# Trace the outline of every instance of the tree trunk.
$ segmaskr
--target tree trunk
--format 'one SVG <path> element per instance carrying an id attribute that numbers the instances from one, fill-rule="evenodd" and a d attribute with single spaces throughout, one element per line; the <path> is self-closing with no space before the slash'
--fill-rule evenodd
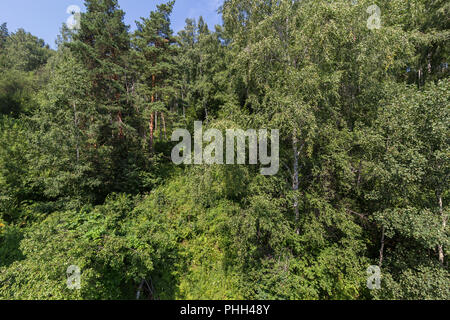
<path id="1" fill-rule="evenodd" d="M 166 125 L 164 113 L 161 113 L 161 115 L 163 126 L 164 135 L 164 139 L 167 140 Z"/>
<path id="2" fill-rule="evenodd" d="M 140 298 L 140 296 L 144 283 L 145 280 L 142 280 L 139 286 L 136 296 L 136 300 L 139 300 Z"/>
<path id="3" fill-rule="evenodd" d="M 150 137 L 150 153 L 153 153 L 153 146 L 154 128 L 154 114 L 152 111 L 149 123 Z"/>
<path id="4" fill-rule="evenodd" d="M 155 115 L 155 134 L 158 130 L 158 113 L 156 110 Z"/>
<path id="5" fill-rule="evenodd" d="M 118 120 L 119 128 L 119 138 L 123 138 L 124 137 L 122 125 L 123 124 L 122 115 L 120 111 L 119 111 L 117 116 Z"/>
<path id="6" fill-rule="evenodd" d="M 208 122 L 208 113 L 206 101 L 203 102 L 205 113 L 205 120 L 207 124 Z"/>
<path id="7" fill-rule="evenodd" d="M 442 196 L 440 192 L 438 195 L 439 211 L 442 219 L 442 223 L 443 231 L 445 232 L 447 221 L 447 217 L 448 216 L 444 215 L 443 206 Z M 442 265 L 444 264 L 444 260 L 445 258 L 444 254 L 443 245 L 441 244 L 442 245 L 438 245 L 438 248 L 439 260 Z"/>
<path id="8" fill-rule="evenodd" d="M 149 121 L 150 137 L 150 153 L 153 153 L 153 149 L 154 141 L 153 143 L 154 137 L 154 114 L 155 113 L 151 112 L 150 123 Z M 154 88 L 156 84 L 156 79 L 155 75 L 152 75 L 152 88 Z M 152 92 L 151 101 L 152 105 L 155 101 L 155 94 L 156 93 Z"/>
<path id="9" fill-rule="evenodd" d="M 419 90 L 421 86 L 422 73 L 422 69 L 420 68 L 419 68 L 418 73 L 418 86 Z"/>
<path id="10" fill-rule="evenodd" d="M 77 112 L 76 105 L 77 104 L 73 103 L 74 117 L 74 124 L 76 132 L 76 158 L 77 164 L 79 161 L 80 154 L 79 147 L 79 142 L 78 127 L 78 123 Z"/>
<path id="11" fill-rule="evenodd" d="M 298 159 L 299 156 L 298 151 L 298 146 L 297 131 L 294 127 L 293 136 L 293 153 L 294 157 L 293 168 L 293 180 L 294 202 L 294 206 L 293 204 L 295 216 L 296 232 L 298 234 L 300 233 L 299 226 L 298 227 L 299 219 L 298 197 L 299 181 Z"/>
<path id="12" fill-rule="evenodd" d="M 384 253 L 385 237 L 385 228 L 383 225 L 382 231 L 381 244 L 380 248 L 379 265 L 380 269 L 382 266 L 383 261 L 384 257 Z"/>
<path id="13" fill-rule="evenodd" d="M 182 101 L 183 115 L 184 120 L 186 117 L 185 109 L 184 100 L 184 94 L 182 91 Z"/>
<path id="14" fill-rule="evenodd" d="M 357 183 L 357 188 L 358 190 L 361 182 L 361 178 L 362 164 L 362 160 L 360 160 L 358 172 Z"/>

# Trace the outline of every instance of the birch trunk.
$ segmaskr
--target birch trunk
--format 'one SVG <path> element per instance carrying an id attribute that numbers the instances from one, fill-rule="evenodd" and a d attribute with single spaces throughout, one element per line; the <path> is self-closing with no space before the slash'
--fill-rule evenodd
<path id="1" fill-rule="evenodd" d="M 79 161 L 80 154 L 79 147 L 79 142 L 78 127 L 78 123 L 77 112 L 76 105 L 77 104 L 73 103 L 74 117 L 74 124 L 76 132 L 76 158 L 77 164 Z"/>
<path id="2" fill-rule="evenodd" d="M 164 138 L 166 141 L 167 139 L 166 125 L 164 113 L 161 113 L 162 122 L 163 126 Z"/>
<path id="3" fill-rule="evenodd" d="M 383 225 L 382 231 L 381 244 L 380 248 L 379 265 L 380 269 L 382 267 L 383 259 L 384 259 L 384 255 L 385 237 L 385 228 Z"/>
<path id="4" fill-rule="evenodd" d="M 438 196 L 439 210 L 442 219 L 442 223 L 443 231 L 445 232 L 447 221 L 447 217 L 448 216 L 444 215 L 443 206 L 442 196 L 440 192 Z M 442 265 L 444 264 L 445 255 L 444 254 L 443 245 L 441 244 L 442 245 L 438 245 L 438 248 L 439 260 Z"/>
<path id="5" fill-rule="evenodd" d="M 153 153 L 153 146 L 154 128 L 154 114 L 152 111 L 149 123 L 150 137 L 150 153 Z"/>
<path id="6" fill-rule="evenodd" d="M 298 146 L 297 131 L 294 127 L 293 134 L 293 153 L 294 157 L 293 168 L 293 182 L 294 200 L 294 204 L 293 204 L 295 216 L 296 232 L 298 234 L 300 233 L 299 226 L 298 227 L 299 217 L 298 198 L 299 180 L 298 159 Z"/>

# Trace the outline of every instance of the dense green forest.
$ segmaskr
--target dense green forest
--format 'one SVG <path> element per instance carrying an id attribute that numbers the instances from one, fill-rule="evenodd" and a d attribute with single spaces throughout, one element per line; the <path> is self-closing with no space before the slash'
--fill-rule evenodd
<path id="1" fill-rule="evenodd" d="M 132 27 L 127 26 L 117 0 L 86 0 L 78 29 L 62 26 L 55 50 L 25 30 L 9 31 L 6 23 L 0 26 L 0 299 L 234 299 L 450 299 L 449 234 L 450 114 L 450 2 L 441 0 L 225 0 L 220 10 L 223 24 L 211 27 L 202 18 L 186 20 L 185 28 L 175 35 L 170 20 L 174 2 L 163 3 Z M 260 165 L 175 165 L 171 160 L 172 132 L 181 127 L 193 132 L 194 121 L 203 121 L 204 128 L 280 129 L 280 170 L 275 176 L 260 175 Z M 370 290 L 367 286 L 368 266 L 381 267 L 381 289 Z M 80 288 L 68 287 L 68 266 L 79 266 Z M 367 10 L 375 3 L 381 10 Z"/>

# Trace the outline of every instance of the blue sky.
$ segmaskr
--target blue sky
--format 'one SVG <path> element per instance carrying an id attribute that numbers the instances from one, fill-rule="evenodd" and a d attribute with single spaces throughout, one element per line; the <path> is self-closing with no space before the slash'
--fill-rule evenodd
<path id="1" fill-rule="evenodd" d="M 38 37 L 44 39 L 53 49 L 55 46 L 55 41 L 61 26 L 69 17 L 65 10 L 71 5 L 78 5 L 84 13 L 84 0 L 0 0 L 0 24 L 4 22 L 8 24 L 9 31 L 13 32 L 19 28 L 23 28 L 27 31 Z M 215 24 L 221 24 L 221 19 L 217 13 L 217 9 L 223 2 L 223 0 L 176 0 L 174 11 L 171 18 L 172 24 L 172 28 L 176 33 L 184 27 L 186 18 L 196 18 L 202 15 L 212 30 Z M 155 9 L 157 4 L 168 2 L 163 0 L 119 0 L 119 4 L 122 10 L 126 12 L 125 21 L 134 31 L 135 21 L 141 17 L 148 17 L 150 12 Z"/>

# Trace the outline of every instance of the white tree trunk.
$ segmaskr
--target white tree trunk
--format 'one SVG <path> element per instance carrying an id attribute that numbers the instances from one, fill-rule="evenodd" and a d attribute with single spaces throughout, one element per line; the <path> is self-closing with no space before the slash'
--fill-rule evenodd
<path id="1" fill-rule="evenodd" d="M 296 128 L 294 128 L 293 133 L 293 153 L 294 157 L 293 168 L 293 180 L 294 202 L 294 206 L 293 204 L 295 215 L 296 233 L 299 234 L 300 232 L 298 224 L 299 220 L 298 196 L 299 182 L 299 169 L 298 162 L 299 158 L 298 149 L 298 143 L 297 132 Z"/>
<path id="2" fill-rule="evenodd" d="M 447 221 L 447 217 L 444 213 L 443 209 L 443 205 L 442 196 L 440 192 L 438 196 L 439 209 L 442 220 L 443 231 L 445 232 Z M 438 248 L 439 260 L 441 264 L 444 264 L 444 258 L 445 258 L 444 254 L 443 245 L 441 244 L 442 245 L 438 245 Z"/>
<path id="3" fill-rule="evenodd" d="M 74 117 L 74 122 L 76 133 L 76 156 L 77 164 L 79 161 L 80 154 L 79 147 L 79 142 L 78 127 L 78 123 L 77 112 L 76 105 L 77 104 L 73 103 Z"/>

